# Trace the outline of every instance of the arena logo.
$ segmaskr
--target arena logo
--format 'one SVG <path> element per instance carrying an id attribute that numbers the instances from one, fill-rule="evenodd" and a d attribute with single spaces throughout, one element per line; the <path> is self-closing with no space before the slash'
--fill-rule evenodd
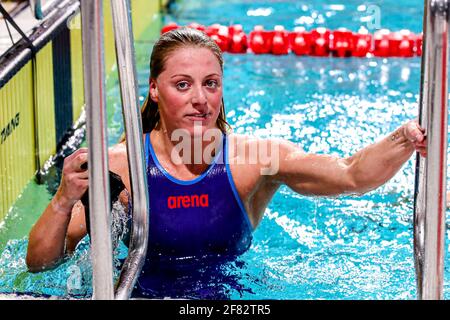
<path id="1" fill-rule="evenodd" d="M 209 198 L 208 194 L 203 194 L 201 195 L 197 195 L 173 196 L 169 196 L 167 200 L 168 202 L 168 208 L 170 209 L 187 208 L 194 207 L 192 208 L 199 207 L 209 207 Z"/>
<path id="2" fill-rule="evenodd" d="M 20 113 L 17 113 L 8 123 L 3 129 L 2 127 L 1 133 L 0 144 L 3 144 L 6 140 L 19 125 L 20 117 Z"/>

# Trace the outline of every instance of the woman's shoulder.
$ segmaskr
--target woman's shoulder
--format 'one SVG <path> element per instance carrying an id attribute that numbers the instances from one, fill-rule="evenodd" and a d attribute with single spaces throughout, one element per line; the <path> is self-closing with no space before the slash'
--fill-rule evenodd
<path id="1" fill-rule="evenodd" d="M 246 144 L 251 143 L 255 141 L 261 140 L 262 139 L 251 135 L 245 134 L 241 134 L 232 132 L 227 134 L 227 138 L 229 142 L 229 143 L 240 144 Z"/>
<path id="2" fill-rule="evenodd" d="M 115 172 L 128 167 L 127 149 L 124 141 L 113 146 L 108 149 L 109 163 L 111 171 Z"/>
<path id="3" fill-rule="evenodd" d="M 230 164 L 236 163 L 243 165 L 239 166 L 232 166 L 242 170 L 246 174 L 254 171 L 265 175 L 274 175 L 280 169 L 283 159 L 287 159 L 295 155 L 305 154 L 302 148 L 297 144 L 285 139 L 275 138 L 267 138 L 241 134 L 229 134 L 228 160 Z"/>
<path id="4" fill-rule="evenodd" d="M 263 138 L 246 134 L 237 134 L 233 133 L 228 135 L 228 155 L 230 164 L 237 163 L 245 165 L 239 167 L 249 171 L 251 168 L 258 169 L 262 164 L 263 160 L 275 155 L 272 151 L 273 149 L 275 140 L 269 138 Z"/>
<path id="5" fill-rule="evenodd" d="M 229 133 L 227 136 L 230 144 L 234 144 L 238 147 L 242 147 L 245 146 L 246 148 L 257 147 L 269 147 L 273 148 L 276 147 L 280 147 L 282 148 L 288 146 L 293 146 L 294 143 L 284 139 L 268 137 L 268 138 L 245 134 Z"/>
<path id="6" fill-rule="evenodd" d="M 127 149 L 126 145 L 125 141 L 109 147 L 108 152 L 109 155 L 114 157 L 119 156 L 119 157 L 125 155 L 126 157 Z"/>
<path id="7" fill-rule="evenodd" d="M 126 140 L 124 140 L 120 142 L 110 147 L 109 147 L 108 151 L 109 159 L 110 166 L 112 165 L 110 164 L 128 167 L 128 162 L 127 149 Z M 146 136 L 150 134 L 148 133 L 144 133 L 142 137 L 142 143 L 144 147 L 145 142 Z"/>

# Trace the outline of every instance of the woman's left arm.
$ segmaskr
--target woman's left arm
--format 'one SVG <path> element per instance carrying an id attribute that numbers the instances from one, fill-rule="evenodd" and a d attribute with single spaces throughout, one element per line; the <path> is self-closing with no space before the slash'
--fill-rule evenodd
<path id="1" fill-rule="evenodd" d="M 346 193 L 364 193 L 379 187 L 393 177 L 402 166 L 410 157 L 414 151 L 418 151 L 422 156 L 426 156 L 426 140 L 422 130 L 416 121 L 410 121 L 377 143 L 370 145 L 348 158 L 340 158 L 324 155 L 307 154 L 293 144 L 279 143 L 279 165 L 278 172 L 269 178 L 277 182 L 285 184 L 298 193 L 313 195 L 336 195 Z"/>

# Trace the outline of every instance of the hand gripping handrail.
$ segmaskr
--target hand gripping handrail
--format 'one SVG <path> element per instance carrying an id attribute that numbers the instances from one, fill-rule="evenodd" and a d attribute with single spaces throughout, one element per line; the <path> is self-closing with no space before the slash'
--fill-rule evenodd
<path id="1" fill-rule="evenodd" d="M 106 112 L 104 82 L 103 29 L 102 0 L 81 0 L 82 36 L 85 96 L 87 116 L 87 138 L 89 150 L 88 154 L 89 170 L 89 199 L 91 231 L 91 254 L 93 274 L 93 299 L 112 300 L 114 297 L 113 276 L 112 244 L 111 237 L 110 194 L 109 186 L 106 120 Z"/>
<path id="2" fill-rule="evenodd" d="M 145 160 L 140 110 L 139 108 L 134 53 L 133 36 L 129 0 L 111 0 L 111 4 L 114 30 L 117 62 L 125 127 L 128 159 L 131 182 L 133 210 L 132 218 L 133 222 L 128 256 L 124 263 L 117 287 L 115 297 L 119 300 L 129 299 L 130 295 L 145 261 L 147 247 L 149 223 L 149 210 L 148 189 L 145 167 Z"/>
<path id="3" fill-rule="evenodd" d="M 447 82 L 449 0 L 426 0 L 424 14 L 424 34 L 419 111 L 419 122 L 426 130 L 428 155 L 426 159 L 417 155 L 416 164 L 416 176 L 414 200 L 414 248 L 418 299 L 435 300 L 443 298 L 444 246 L 445 236 L 446 169 L 447 155 L 447 101 L 448 97 Z"/>

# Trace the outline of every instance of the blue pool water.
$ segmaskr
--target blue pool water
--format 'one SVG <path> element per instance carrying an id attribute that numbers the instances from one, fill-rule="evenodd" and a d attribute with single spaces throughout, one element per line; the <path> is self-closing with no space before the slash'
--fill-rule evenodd
<path id="1" fill-rule="evenodd" d="M 204 284 L 194 284 L 185 296 L 194 297 L 197 289 L 212 286 L 222 286 L 221 293 L 232 299 L 415 299 L 416 295 L 413 249 L 413 191 L 414 183 L 413 156 L 390 182 L 375 191 L 359 197 L 319 198 L 301 196 L 284 187 L 275 195 L 261 223 L 255 232 L 252 248 L 236 261 L 225 266 L 221 273 L 233 281 L 221 282 L 221 277 Z M 420 78 L 420 58 L 404 59 L 355 58 L 345 59 L 286 56 L 225 55 L 224 95 L 227 117 L 235 132 L 290 140 L 302 146 L 304 151 L 345 157 L 381 138 L 409 119 L 416 117 Z M 179 1 L 163 19 L 165 23 L 173 21 L 183 25 L 194 22 L 206 25 L 240 23 L 247 33 L 256 25 L 261 23 L 268 30 L 279 24 L 290 30 L 300 25 L 309 29 L 320 26 L 336 29 L 342 26 L 354 31 L 366 26 L 373 33 L 377 28 L 408 29 L 417 33 L 422 29 L 423 2 L 418 0 L 354 1 L 322 1 L 203 0 L 199 1 Z M 61 296 L 90 297 L 89 240 L 84 240 L 74 256 L 55 270 L 39 274 L 27 274 L 24 262 L 27 238 L 9 240 L 0 255 L 0 292 L 30 292 Z M 110 143 L 114 145 L 122 131 L 117 79 L 111 79 L 112 86 L 108 92 L 109 134 Z M 153 42 L 136 41 L 136 54 L 141 100 L 146 96 L 149 55 Z M 450 298 L 449 258 L 446 254 L 444 298 Z M 77 274 L 81 275 L 82 285 L 67 285 Z"/>

